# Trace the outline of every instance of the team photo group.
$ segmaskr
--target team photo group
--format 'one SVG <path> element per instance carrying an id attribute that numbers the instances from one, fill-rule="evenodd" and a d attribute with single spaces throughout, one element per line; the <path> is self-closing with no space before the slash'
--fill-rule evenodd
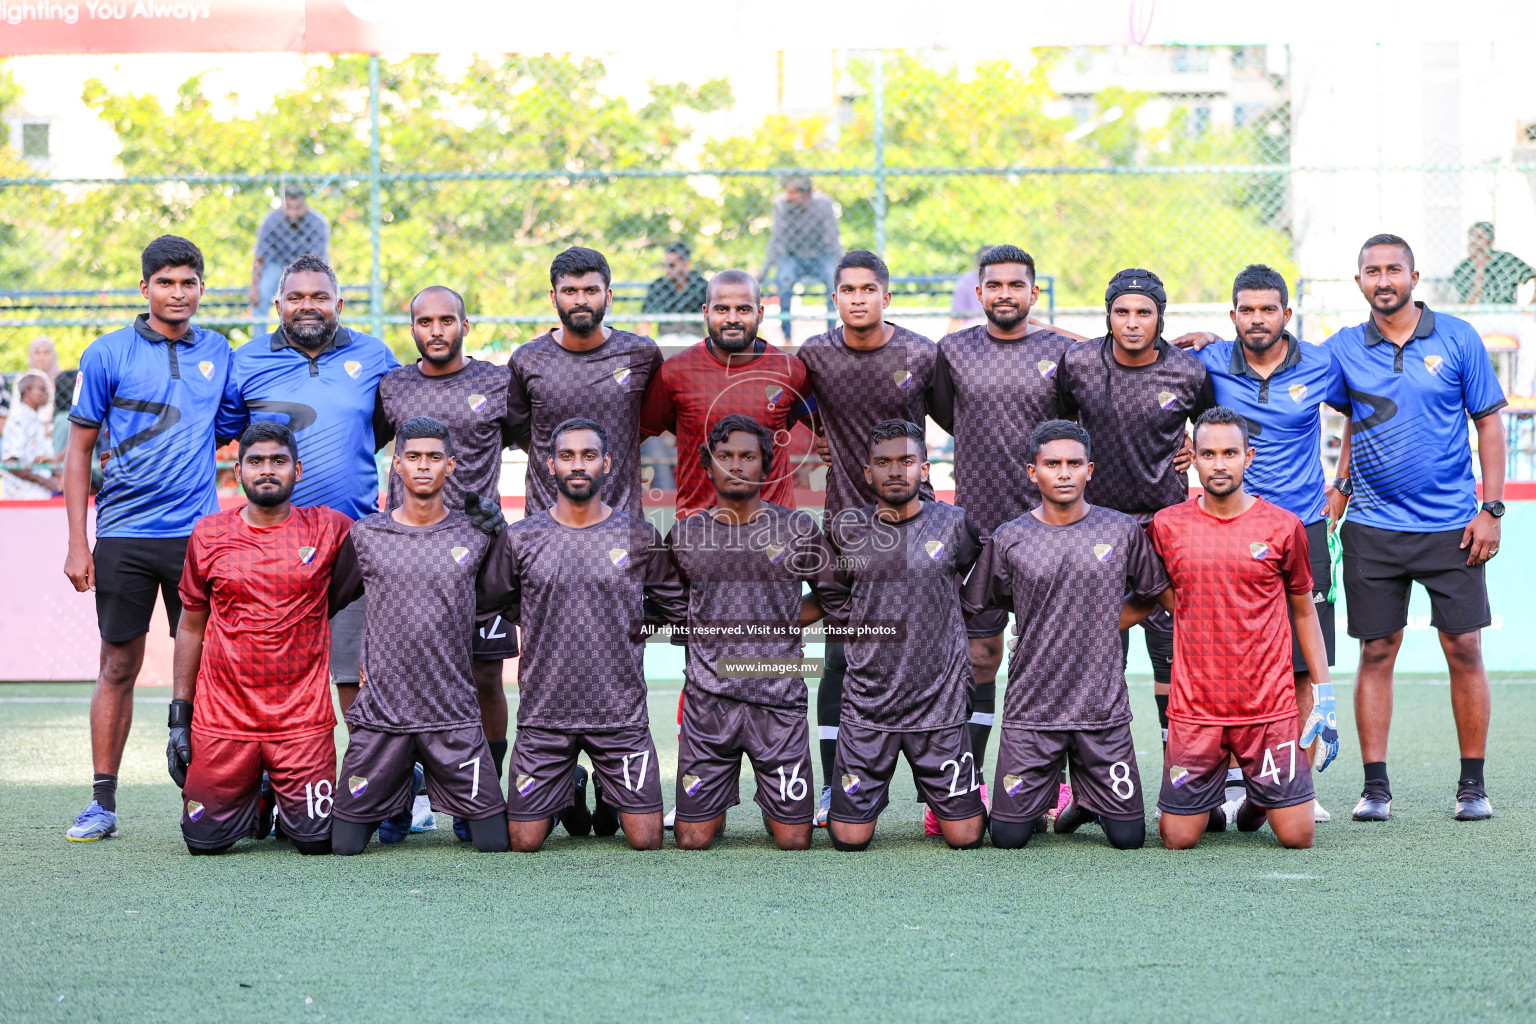
<path id="1" fill-rule="evenodd" d="M 206 273 L 198 246 L 175 235 L 154 239 L 141 254 L 145 313 L 86 348 L 73 394 L 64 484 L 70 533 L 64 573 L 96 602 L 102 665 L 89 708 L 94 792 L 66 836 L 83 843 L 120 835 L 115 793 L 157 594 L 175 640 L 167 757 L 189 854 L 222 854 L 241 840 L 279 838 L 305 854 L 354 855 L 452 818 L 457 837 L 483 852 L 538 851 L 551 834 L 621 836 L 634 849 L 708 849 L 721 835 L 749 759 L 768 842 L 806 851 L 822 827 L 837 851 L 868 848 L 904 757 L 932 834 L 954 848 L 1023 848 L 1038 834 L 1096 827 L 1116 849 L 1143 848 L 1149 831 L 1170 850 L 1194 847 L 1206 831 L 1269 829 L 1282 847 L 1310 848 L 1325 811 L 1312 783 L 1340 752 L 1334 689 L 1335 598 L 1360 649 L 1353 703 L 1364 780 L 1354 822 L 1387 821 L 1393 801 L 1387 766 L 1395 668 L 1414 582 L 1426 588 L 1449 675 L 1460 772 L 1446 749 L 1446 813 L 1468 821 L 1492 816 L 1483 768 L 1491 705 L 1479 634 L 1492 620 L 1484 567 L 1499 552 L 1505 455 L 1502 388 L 1477 330 L 1412 298 L 1418 278 L 1409 241 L 1385 233 L 1364 240 L 1355 269 L 1365 319 L 1319 342 L 1293 335 L 1288 281 L 1266 265 L 1247 265 L 1232 280 L 1231 337 L 1168 330 L 1164 282 L 1150 269 L 1123 269 L 1106 284 L 1104 334 L 1084 338 L 1036 318 L 1036 260 L 1018 245 L 992 245 L 977 257 L 976 294 L 985 319 L 934 341 L 887 320 L 891 272 L 873 252 L 846 251 L 832 277 L 828 330 L 796 346 L 768 342 L 758 276 L 722 269 L 703 288 L 703 340 L 668 355 L 649 337 L 608 325 L 613 276 L 602 253 L 575 246 L 556 255 L 548 273 L 557 327 L 515 347 L 505 365 L 467 356 L 473 320 L 451 282 L 419 291 L 408 306 L 418 360 L 402 365 L 385 342 L 346 326 L 336 274 L 321 256 L 302 255 L 279 273 L 273 330 L 237 348 L 196 321 Z M 668 640 L 685 653 L 674 778 L 664 778 L 649 716 L 644 645 Z M 1163 745 L 1137 755 L 1126 675 L 1132 626 L 1143 631 Z M 676 437 L 676 520 L 662 535 L 641 507 L 655 483 L 640 446 L 663 433 Z M 524 516 L 509 524 L 501 511 L 503 451 L 514 446 L 527 455 Z M 953 503 L 936 499 L 927 451 L 929 420 L 953 437 Z M 796 472 L 804 460 L 826 468 L 822 514 L 796 508 Z M 216 450 L 233 440 L 241 500 L 220 511 Z M 1345 417 L 1335 470 L 1324 459 L 1324 407 Z M 515 656 L 518 698 L 512 722 L 502 669 Z M 338 770 L 336 705 L 348 731 Z M 375 456 L 393 442 L 385 487 Z M 824 659 L 803 662 L 806 642 L 824 644 Z"/>

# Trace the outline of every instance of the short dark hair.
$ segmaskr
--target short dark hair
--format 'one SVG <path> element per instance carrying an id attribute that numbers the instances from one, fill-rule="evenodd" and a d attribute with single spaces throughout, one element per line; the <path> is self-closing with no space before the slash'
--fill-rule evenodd
<path id="1" fill-rule="evenodd" d="M 1201 426 L 1218 425 L 1236 425 L 1241 431 L 1244 449 L 1250 446 L 1249 427 L 1246 418 L 1229 407 L 1217 405 L 1208 409 L 1198 417 L 1193 428 L 1193 432 L 1196 443 L 1198 443 L 1198 434 Z"/>
<path id="2" fill-rule="evenodd" d="M 426 416 L 416 416 L 405 421 L 397 432 L 397 451 L 403 451 L 404 442 L 413 439 L 439 439 L 443 441 L 446 455 L 453 456 L 453 445 L 450 431 L 446 424 L 439 420 Z"/>
<path id="3" fill-rule="evenodd" d="M 1415 266 L 1414 254 L 1408 242 L 1400 236 L 1388 233 L 1379 233 L 1368 238 L 1362 245 L 1357 260 L 1357 266 L 1361 264 L 1363 254 L 1367 249 L 1378 246 L 1393 246 L 1401 248 L 1407 255 L 1408 269 L 1413 270 Z"/>
<path id="4" fill-rule="evenodd" d="M 889 419 L 878 423 L 869 434 L 867 448 L 872 451 L 875 446 L 886 441 L 905 437 L 914 440 L 918 443 L 919 453 L 923 460 L 927 461 L 925 431 L 918 424 L 902 419 Z"/>
<path id="5" fill-rule="evenodd" d="M 1054 441 L 1063 440 L 1078 441 L 1083 447 L 1087 458 L 1090 462 L 1092 458 L 1091 438 L 1087 431 L 1077 423 L 1060 419 L 1053 419 L 1042 422 L 1031 432 L 1028 443 L 1028 462 L 1034 463 L 1044 445 Z"/>
<path id="6" fill-rule="evenodd" d="M 563 421 L 555 427 L 551 435 L 550 446 L 550 456 L 553 457 L 557 452 L 557 446 L 562 435 L 569 432 L 586 430 L 596 433 L 600 440 L 600 450 L 603 455 L 608 454 L 608 436 L 604 427 L 599 423 L 591 419 L 583 417 L 574 417 Z"/>
<path id="7" fill-rule="evenodd" d="M 1239 291 L 1247 290 L 1254 291 L 1275 290 L 1279 293 L 1281 308 L 1288 308 L 1288 289 L 1285 279 L 1279 272 L 1264 264 L 1249 264 L 1234 279 L 1232 294 L 1234 309 L 1237 303 L 1237 295 Z"/>
<path id="8" fill-rule="evenodd" d="M 204 280 L 204 257 L 198 246 L 185 238 L 173 235 L 162 235 L 148 244 L 141 253 L 141 265 L 142 279 L 148 282 L 156 272 L 169 267 L 189 267 L 194 270 L 200 280 Z"/>
<path id="9" fill-rule="evenodd" d="M 558 254 L 550 264 L 550 286 L 555 288 L 558 278 L 565 276 L 579 278 L 592 273 L 599 273 L 603 278 L 605 287 L 610 286 L 612 278 L 610 267 L 603 254 L 593 249 L 577 246 L 572 246 Z"/>
<path id="10" fill-rule="evenodd" d="M 429 292 L 446 292 L 457 302 L 460 318 L 464 319 L 468 316 L 465 301 L 460 293 L 453 289 L 442 285 L 430 285 L 417 292 L 410 301 L 408 308 L 414 317 L 414 307 L 417 300 Z"/>
<path id="11" fill-rule="evenodd" d="M 851 250 L 846 252 L 837 265 L 834 275 L 834 289 L 840 282 L 841 272 L 845 269 L 866 269 L 872 271 L 883 290 L 888 290 L 890 275 L 888 267 L 884 260 L 872 252 L 865 250 Z"/>
<path id="12" fill-rule="evenodd" d="M 666 248 L 665 253 L 677 255 L 685 260 L 691 260 L 691 247 L 685 242 L 680 240 L 672 243 Z"/>
<path id="13" fill-rule="evenodd" d="M 774 457 L 772 436 L 766 427 L 749 416 L 742 414 L 730 414 L 718 421 L 709 431 L 706 442 L 699 446 L 700 463 L 706 470 L 712 465 L 712 447 L 725 441 L 731 432 L 743 432 L 752 434 L 757 438 L 765 479 L 771 469 Z"/>
<path id="14" fill-rule="evenodd" d="M 992 265 L 1009 264 L 1021 264 L 1028 268 L 1031 283 L 1035 281 L 1036 271 L 1034 258 L 1021 248 L 1010 244 L 992 245 L 979 256 L 977 263 L 979 281 L 985 277 L 985 268 Z"/>
<path id="15" fill-rule="evenodd" d="M 736 284 L 745 284 L 750 286 L 755 302 L 760 303 L 761 299 L 760 290 L 760 284 L 755 276 L 741 269 L 726 269 L 717 272 L 711 277 L 706 286 L 706 305 L 710 302 L 718 286 Z"/>
<path id="16" fill-rule="evenodd" d="M 335 272 L 327 261 L 316 253 L 305 253 L 284 268 L 279 280 L 278 295 L 281 296 L 288 277 L 296 273 L 320 273 L 325 275 L 330 281 L 339 298 L 339 285 Z"/>
<path id="17" fill-rule="evenodd" d="M 294 461 L 298 461 L 297 439 L 288 425 L 272 420 L 259 420 L 250 424 L 241 435 L 239 439 L 237 462 L 242 462 L 249 448 L 259 442 L 276 442 L 282 444 L 288 450 Z"/>

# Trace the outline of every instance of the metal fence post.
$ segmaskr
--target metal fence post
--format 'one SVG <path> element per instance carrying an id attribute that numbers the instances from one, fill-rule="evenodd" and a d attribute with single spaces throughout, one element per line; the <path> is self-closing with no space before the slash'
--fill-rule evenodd
<path id="1" fill-rule="evenodd" d="M 884 61 L 883 50 L 878 50 L 874 56 L 872 83 L 874 166 L 874 188 L 873 205 L 875 238 L 874 242 L 875 252 L 883 258 L 886 250 L 886 224 L 887 204 L 885 168 L 885 148 Z"/>
<path id="2" fill-rule="evenodd" d="M 381 256 L 381 238 L 382 222 L 381 205 L 380 68 L 378 55 L 369 55 L 370 159 L 370 219 L 371 265 L 369 303 L 371 335 L 383 339 L 383 294 Z"/>

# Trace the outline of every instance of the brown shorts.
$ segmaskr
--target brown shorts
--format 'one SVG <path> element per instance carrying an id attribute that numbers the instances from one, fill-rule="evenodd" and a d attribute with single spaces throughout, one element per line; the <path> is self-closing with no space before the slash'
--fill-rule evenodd
<path id="1" fill-rule="evenodd" d="M 335 742 L 332 729 L 283 740 L 240 740 L 209 736 L 194 728 L 191 739 L 193 758 L 188 768 L 181 825 L 186 843 L 199 849 L 217 849 L 252 835 L 258 816 L 262 772 L 267 771 L 285 834 L 298 841 L 319 841 L 328 837 L 335 782 Z"/>
<path id="2" fill-rule="evenodd" d="M 1228 757 L 1235 757 L 1243 775 L 1249 801 L 1265 809 L 1283 808 L 1311 801 L 1315 797 L 1310 762 L 1304 749 L 1298 749 L 1299 727 L 1295 715 L 1276 722 L 1231 726 L 1195 724 L 1172 719 L 1169 724 L 1166 765 L 1157 806 L 1165 813 L 1180 815 L 1206 814 L 1223 804 Z"/>
<path id="3" fill-rule="evenodd" d="M 830 818 L 851 824 L 875 821 L 889 802 L 889 783 L 894 776 L 898 753 L 905 755 L 920 797 L 943 820 L 964 820 L 984 813 L 979 791 L 982 781 L 975 769 L 968 724 L 921 732 L 886 732 L 844 719 L 840 725 L 835 757 Z"/>
<path id="4" fill-rule="evenodd" d="M 1130 821 L 1145 817 L 1139 772 L 1129 724 L 1098 730 L 1064 731 L 1037 731 L 1003 725 L 992 793 L 992 816 L 999 821 L 1014 823 L 1034 822 L 1056 806 L 1062 765 L 1068 765 L 1074 800 L 1084 808 L 1111 820 Z"/>
<path id="5" fill-rule="evenodd" d="M 336 789 L 335 817 L 346 822 L 369 824 L 380 822 L 411 806 L 413 765 L 420 761 L 425 771 L 427 793 L 433 809 L 471 820 L 479 820 L 503 814 L 505 803 L 487 741 L 479 724 L 432 732 L 396 734 L 355 727 L 351 732 Z"/>
<path id="6" fill-rule="evenodd" d="M 573 803 L 573 774 L 579 753 L 585 751 L 601 784 L 604 802 L 622 813 L 639 814 L 660 812 L 663 806 L 656 750 L 648 726 L 634 726 L 610 732 L 574 733 L 522 726 L 517 729 L 510 760 L 507 815 L 510 820 L 535 821 L 551 817 Z"/>
<path id="7" fill-rule="evenodd" d="M 691 822 L 710 821 L 738 803 L 742 755 L 749 757 L 756 776 L 756 802 L 771 819 L 786 824 L 807 824 L 813 820 L 815 804 L 806 711 L 759 705 L 717 696 L 689 687 L 682 705 L 682 720 L 679 733 L 676 796 L 676 820 Z"/>

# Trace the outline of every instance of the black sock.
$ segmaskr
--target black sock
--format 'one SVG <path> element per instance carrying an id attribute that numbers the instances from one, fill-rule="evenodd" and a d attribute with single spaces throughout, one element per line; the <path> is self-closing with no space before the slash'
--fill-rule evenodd
<path id="1" fill-rule="evenodd" d="M 1166 748 L 1169 723 L 1168 714 L 1169 694 L 1155 694 L 1154 699 L 1156 704 L 1160 726 L 1162 742 Z"/>
<path id="2" fill-rule="evenodd" d="M 339 856 L 352 856 L 362 853 L 376 829 L 379 823 L 365 824 L 346 822 L 333 817 L 331 821 L 330 841 L 332 854 Z"/>
<path id="3" fill-rule="evenodd" d="M 833 777 L 833 769 L 836 747 L 836 739 L 820 739 L 819 744 L 823 785 L 830 785 Z"/>
<path id="4" fill-rule="evenodd" d="M 1460 780 L 1464 782 L 1473 782 L 1479 786 L 1484 786 L 1484 758 L 1463 758 L 1461 760 L 1461 771 Z"/>
<path id="5" fill-rule="evenodd" d="M 1034 822 L 1018 823 L 1004 822 L 992 819 L 989 829 L 993 846 L 1000 849 L 1020 849 L 1026 846 L 1034 832 Z"/>
<path id="6" fill-rule="evenodd" d="M 118 778 L 117 774 L 95 773 L 93 781 L 93 798 L 103 809 L 116 813 L 115 794 Z"/>
<path id="7" fill-rule="evenodd" d="M 508 743 L 506 739 L 489 741 L 489 746 L 498 780 L 502 778 L 504 769 L 504 763 L 508 749 Z"/>
<path id="8" fill-rule="evenodd" d="M 212 856 L 222 854 L 229 850 L 235 844 L 232 843 L 213 848 L 203 848 L 195 847 L 189 844 L 187 845 L 188 853 L 193 856 Z"/>
<path id="9" fill-rule="evenodd" d="M 822 773 L 821 779 L 823 786 L 831 785 L 833 779 L 837 729 L 839 728 L 846 660 L 843 643 L 829 641 L 826 645 L 824 674 L 818 686 L 817 701 L 817 717 Z"/>
<path id="10" fill-rule="evenodd" d="M 995 712 L 996 694 L 996 682 L 992 681 L 977 686 L 973 694 L 969 727 L 969 734 L 975 769 L 979 774 L 984 766 L 985 753 L 992 729 Z M 982 717 L 983 721 L 978 722 L 977 717 Z"/>
<path id="11" fill-rule="evenodd" d="M 1100 824 L 1111 845 L 1117 849 L 1140 849 L 1145 845 L 1145 819 L 1141 818 L 1129 821 L 1118 821 L 1106 818 L 1100 818 Z"/>
<path id="12" fill-rule="evenodd" d="M 1390 792 L 1390 785 L 1385 761 L 1365 762 L 1364 767 L 1365 783 L 1378 782 Z"/>
<path id="13" fill-rule="evenodd" d="M 509 848 L 509 834 L 505 816 L 501 814 L 485 819 L 469 820 L 467 824 L 471 839 L 477 850 L 481 852 L 507 852 Z M 553 831 L 553 821 L 551 821 L 551 831 Z"/>

